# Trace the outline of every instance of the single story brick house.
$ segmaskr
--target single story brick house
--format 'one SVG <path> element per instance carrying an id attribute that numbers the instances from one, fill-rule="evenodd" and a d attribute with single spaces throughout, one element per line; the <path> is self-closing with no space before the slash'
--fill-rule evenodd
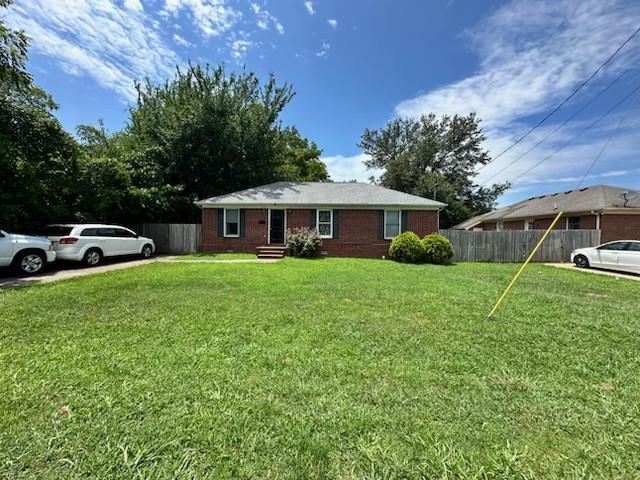
<path id="1" fill-rule="evenodd" d="M 284 246 L 287 229 L 306 227 L 317 229 L 323 241 L 322 254 L 331 256 L 380 257 L 386 255 L 392 238 L 401 232 L 411 230 L 421 236 L 437 231 L 439 224 L 439 212 L 446 204 L 371 184 L 351 182 L 278 182 L 197 201 L 202 210 L 202 249 L 206 252 L 240 252 L 255 253 L 259 247 L 271 245 Z"/>
<path id="2" fill-rule="evenodd" d="M 538 230 L 547 229 L 558 212 L 561 209 L 565 214 L 554 228 L 559 229 L 597 229 L 601 231 L 601 239 L 602 243 L 617 240 L 640 239 L 640 191 L 604 185 L 598 185 L 584 188 L 535 197 L 517 203 L 470 219 L 457 225 L 452 229 L 479 230 Z"/>

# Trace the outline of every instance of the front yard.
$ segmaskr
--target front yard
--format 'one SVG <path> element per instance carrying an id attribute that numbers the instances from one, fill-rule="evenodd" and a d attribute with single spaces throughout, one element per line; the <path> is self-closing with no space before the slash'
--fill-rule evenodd
<path id="1" fill-rule="evenodd" d="M 463 264 L 452 266 L 408 266 L 377 260 L 287 260 L 272 264 L 229 264 L 159 263 L 52 284 L 0 292 L 0 476 L 7 478 L 478 478 L 636 478 L 640 473 L 640 341 L 640 292 L 638 283 L 532 265 L 493 322 L 484 318 L 517 265 Z"/>

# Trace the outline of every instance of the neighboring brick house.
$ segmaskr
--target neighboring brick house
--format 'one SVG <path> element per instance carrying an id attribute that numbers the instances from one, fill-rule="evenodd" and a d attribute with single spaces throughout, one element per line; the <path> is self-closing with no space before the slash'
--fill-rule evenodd
<path id="1" fill-rule="evenodd" d="M 322 237 L 322 253 L 330 256 L 379 257 L 386 255 L 392 238 L 401 232 L 409 230 L 423 236 L 438 230 L 439 212 L 446 205 L 439 202 L 370 184 L 350 182 L 346 183 L 332 182 L 278 182 L 195 202 L 202 208 L 202 247 L 205 252 L 255 252 L 260 247 L 271 245 L 284 245 L 287 230 L 299 227 L 316 228 Z"/>
<path id="2" fill-rule="evenodd" d="M 636 191 L 612 186 L 599 185 L 585 188 L 536 197 L 472 218 L 454 227 L 454 229 L 477 230 L 538 230 L 547 229 L 560 209 L 564 212 L 564 217 L 556 224 L 555 229 L 601 229 L 601 239 L 603 243 L 616 240 L 640 240 L 640 191 Z"/>

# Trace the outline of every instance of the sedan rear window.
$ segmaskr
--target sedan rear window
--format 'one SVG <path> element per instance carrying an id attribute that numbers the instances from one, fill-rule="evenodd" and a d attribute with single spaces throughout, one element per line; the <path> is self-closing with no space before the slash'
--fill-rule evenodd
<path id="1" fill-rule="evenodd" d="M 640 252 L 640 243 L 632 242 L 628 244 L 628 248 L 627 249 L 631 251 Z"/>
<path id="2" fill-rule="evenodd" d="M 53 225 L 45 227 L 45 236 L 66 236 L 70 234 L 73 228 L 69 226 L 64 226 Z"/>

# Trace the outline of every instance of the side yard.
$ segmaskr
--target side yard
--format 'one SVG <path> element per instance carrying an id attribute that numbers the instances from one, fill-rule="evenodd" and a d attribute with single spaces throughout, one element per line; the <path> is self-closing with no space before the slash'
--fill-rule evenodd
<path id="1" fill-rule="evenodd" d="M 0 476 L 7 478 L 438 478 L 634 478 L 640 468 L 636 447 L 640 442 L 640 380 L 638 283 L 533 264 L 493 322 L 484 317 L 517 267 L 511 264 L 404 265 L 378 260 L 335 259 L 301 260 L 289 258 L 277 263 L 153 263 L 139 267 L 23 289 L 0 291 Z"/>

